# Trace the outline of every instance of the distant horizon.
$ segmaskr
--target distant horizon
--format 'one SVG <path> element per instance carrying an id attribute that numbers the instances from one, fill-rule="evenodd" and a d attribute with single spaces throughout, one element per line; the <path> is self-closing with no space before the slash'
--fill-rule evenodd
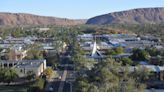
<path id="1" fill-rule="evenodd" d="M 1 12 L 0 10 L 0 13 L 6 13 L 19 14 L 29 14 L 39 16 L 50 17 L 63 18 L 70 19 L 74 19 L 72 18 L 62 17 L 58 16 L 46 15 L 42 14 L 44 15 L 34 14 L 35 13 L 22 12 Z M 124 10 L 117 11 L 109 12 L 110 13 L 120 12 L 125 11 L 137 9 L 141 9 L 150 8 L 164 8 L 164 7 L 145 7 L 143 8 L 136 8 Z M 104 15 L 102 14 L 100 14 L 98 15 L 96 15 L 89 18 L 95 17 L 101 15 Z M 105 14 L 109 14 L 107 13 L 103 13 Z M 87 18 L 82 18 L 85 19 Z M 88 17 L 87 19 L 89 19 Z M 80 18 L 79 20 L 81 20 Z"/>
<path id="2" fill-rule="evenodd" d="M 116 12 L 129 10 L 133 9 L 144 8 L 164 8 L 164 2 L 163 2 L 160 0 L 132 0 L 126 0 L 122 1 L 118 0 L 112 1 L 108 1 L 90 0 L 91 1 L 86 0 L 82 0 L 76 1 L 72 0 L 66 1 L 62 0 L 58 0 L 54 1 L 50 0 L 45 1 L 35 0 L 36 1 L 30 0 L 26 1 L 18 0 L 10 1 L 12 0 L 4 0 L 6 1 L 1 1 L 1 3 L 0 12 L 9 13 L 21 13 L 32 14 L 42 16 L 56 17 L 60 18 L 75 19 L 88 19 L 92 17 L 99 16 L 99 15 L 111 13 Z"/>

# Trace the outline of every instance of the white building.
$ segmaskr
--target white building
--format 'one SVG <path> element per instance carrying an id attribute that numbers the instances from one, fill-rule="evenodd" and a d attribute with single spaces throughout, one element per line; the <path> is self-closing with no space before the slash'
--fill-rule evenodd
<path id="1" fill-rule="evenodd" d="M 30 71 L 34 72 L 36 76 L 40 76 L 42 73 L 46 68 L 46 60 L 24 60 L 14 61 L 8 60 L 10 61 L 3 60 L 1 61 L 0 62 L 0 67 L 5 68 L 6 67 L 15 69 L 19 77 L 23 77 L 27 76 L 27 72 Z"/>

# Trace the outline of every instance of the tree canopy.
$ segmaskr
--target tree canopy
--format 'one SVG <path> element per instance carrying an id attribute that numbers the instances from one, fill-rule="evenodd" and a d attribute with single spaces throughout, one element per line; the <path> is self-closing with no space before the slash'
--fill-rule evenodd
<path id="1" fill-rule="evenodd" d="M 108 59 L 106 60 L 95 65 L 95 66 L 92 70 L 88 71 L 87 76 L 82 76 L 76 79 L 75 86 L 75 88 L 76 92 L 144 92 L 145 85 L 137 81 L 136 81 L 134 77 L 128 76 L 131 74 L 127 71 L 124 71 L 122 72 L 121 64 L 116 62 L 112 59 Z"/>

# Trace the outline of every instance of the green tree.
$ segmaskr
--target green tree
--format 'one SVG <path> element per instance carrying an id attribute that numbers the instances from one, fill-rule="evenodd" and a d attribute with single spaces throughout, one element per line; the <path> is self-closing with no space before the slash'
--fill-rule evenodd
<path id="1" fill-rule="evenodd" d="M 124 49 L 121 47 L 117 47 L 115 48 L 109 49 L 107 50 L 107 54 L 108 56 L 120 54 L 124 52 Z"/>
<path id="2" fill-rule="evenodd" d="M 43 73 L 46 77 L 46 78 L 50 78 L 51 77 L 53 73 L 53 69 L 49 67 L 46 69 L 45 69 Z"/>
<path id="3" fill-rule="evenodd" d="M 116 53 L 116 54 L 120 54 L 124 52 L 122 51 L 125 50 L 121 47 L 118 47 L 114 48 L 114 49 Z"/>
<path id="4" fill-rule="evenodd" d="M 136 79 L 136 81 L 142 82 L 148 79 L 149 79 L 150 72 L 149 69 L 146 68 L 141 66 L 139 66 L 135 69 L 134 73 L 133 71 L 131 75 L 134 76 L 132 77 Z"/>
<path id="5" fill-rule="evenodd" d="M 106 52 L 108 56 L 114 55 L 118 54 L 112 49 L 108 49 L 107 52 Z"/>
<path id="6" fill-rule="evenodd" d="M 33 59 L 31 60 L 43 59 L 43 52 L 41 50 L 41 46 L 37 45 L 38 44 L 34 44 L 27 47 L 29 48 L 27 52 L 27 56 L 25 58 L 30 60 Z"/>
<path id="7" fill-rule="evenodd" d="M 32 71 L 28 71 L 26 75 L 28 76 L 26 76 L 27 80 L 28 80 L 31 81 L 29 80 L 35 79 L 36 76 L 34 72 Z"/>
<path id="8" fill-rule="evenodd" d="M 4 81 L 4 77 L 5 69 L 1 68 L 0 69 L 0 82 L 3 82 Z"/>
<path id="9" fill-rule="evenodd" d="M 5 71 L 4 74 L 4 82 L 8 83 L 9 84 L 15 80 L 17 77 L 18 79 L 18 76 L 15 70 L 6 68 L 4 71 Z"/>
<path id="10" fill-rule="evenodd" d="M 122 65 L 126 66 L 124 65 L 132 65 L 133 63 L 133 61 L 129 58 L 121 58 L 122 64 Z"/>
<path id="11" fill-rule="evenodd" d="M 135 82 L 135 78 L 129 76 L 130 74 L 126 68 L 125 69 L 121 69 L 123 68 L 120 63 L 115 62 L 115 60 L 108 58 L 109 59 L 102 61 L 104 62 L 100 62 L 97 64 L 95 66 L 91 71 L 87 71 L 87 75 L 84 76 L 86 77 L 81 77 L 79 80 L 78 77 L 75 83 L 77 87 L 76 89 L 75 87 L 75 91 L 80 92 L 89 92 L 93 91 L 98 92 L 143 92 L 145 87 L 146 86 L 136 80 Z"/>
<path id="12" fill-rule="evenodd" d="M 161 58 L 157 60 L 160 60 L 158 62 L 160 63 L 157 65 L 163 66 L 164 64 L 164 59 Z"/>
<path id="13" fill-rule="evenodd" d="M 133 49 L 133 53 L 131 57 L 133 61 L 134 60 L 140 60 L 141 61 L 148 60 L 149 57 L 149 53 L 147 51 L 139 49 Z"/>
<path id="14" fill-rule="evenodd" d="M 152 48 L 147 48 L 144 50 L 148 52 L 150 56 L 156 56 L 160 53 L 156 50 L 158 49 Z"/>
<path id="15" fill-rule="evenodd" d="M 28 92 L 44 92 L 45 82 L 45 80 L 41 78 L 38 78 L 35 82 L 27 91 Z"/>
<path id="16" fill-rule="evenodd" d="M 75 89 L 76 91 L 74 92 L 87 92 L 88 88 L 89 88 L 89 84 L 87 79 L 82 77 L 78 77 L 75 82 L 74 85 L 75 85 Z"/>
<path id="17" fill-rule="evenodd" d="M 120 84 L 118 88 L 119 90 L 119 92 L 144 92 L 146 86 L 143 84 L 139 83 L 133 79 L 131 78 L 130 78 L 126 81 L 124 81 L 120 82 Z"/>

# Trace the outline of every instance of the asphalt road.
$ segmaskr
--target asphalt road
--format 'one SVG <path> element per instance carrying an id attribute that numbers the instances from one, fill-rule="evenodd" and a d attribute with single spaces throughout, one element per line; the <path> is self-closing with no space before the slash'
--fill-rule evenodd
<path id="1" fill-rule="evenodd" d="M 63 55 L 63 57 L 61 57 L 61 60 L 60 65 L 62 65 L 58 67 L 59 70 L 57 71 L 61 71 L 59 75 L 60 77 L 61 75 L 61 79 L 57 79 L 53 81 L 53 84 L 52 82 L 50 87 L 54 88 L 52 89 L 54 90 L 50 92 L 71 92 L 73 88 L 72 86 L 72 82 L 70 82 L 74 80 L 74 76 L 73 67 L 71 66 L 67 66 L 69 65 L 73 65 L 73 64 L 69 59 L 69 57 L 67 57 L 69 54 L 70 53 L 66 51 Z M 62 75 L 61 73 L 62 71 Z"/>
<path id="2" fill-rule="evenodd" d="M 63 90 L 65 83 L 67 75 L 67 70 L 65 69 L 60 81 L 61 81 L 58 89 L 58 92 L 63 92 Z"/>
<path id="3" fill-rule="evenodd" d="M 53 91 L 51 92 L 58 92 L 60 83 L 62 82 L 60 81 L 57 81 L 53 82 L 53 86 L 52 84 Z M 64 85 L 62 92 L 70 92 L 70 83 L 66 82 L 64 82 L 63 81 Z"/>

